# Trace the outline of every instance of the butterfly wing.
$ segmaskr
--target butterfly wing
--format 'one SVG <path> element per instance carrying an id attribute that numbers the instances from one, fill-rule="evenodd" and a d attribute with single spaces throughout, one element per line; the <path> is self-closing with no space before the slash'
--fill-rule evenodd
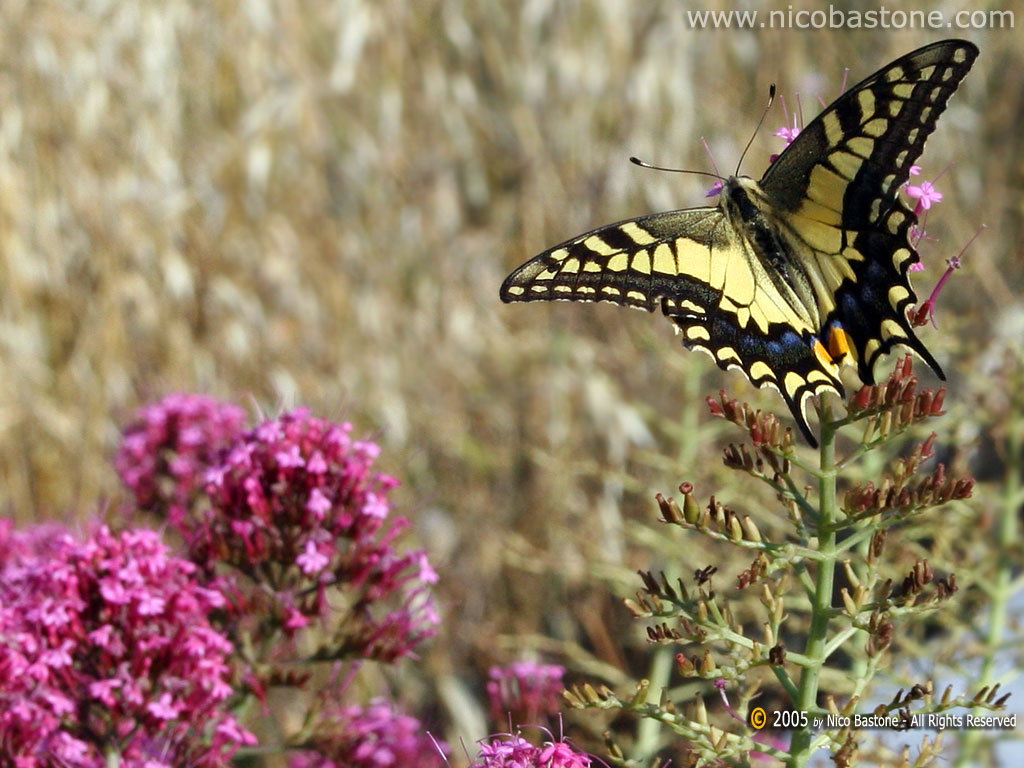
<path id="1" fill-rule="evenodd" d="M 864 383 L 874 383 L 873 367 L 880 357 L 900 343 L 912 349 L 943 379 L 941 368 L 914 333 L 907 319 L 907 309 L 917 301 L 908 279 L 908 269 L 919 259 L 907 236 L 917 217 L 897 197 L 940 114 L 978 55 L 978 49 L 968 41 L 950 40 L 928 45 L 893 62 L 846 92 L 810 123 L 764 174 L 760 185 L 770 201 L 778 226 L 796 242 L 808 272 L 814 274 L 823 329 L 844 332 Z"/>
<path id="2" fill-rule="evenodd" d="M 595 229 L 543 252 L 514 271 L 503 283 L 499 295 L 504 302 L 544 300 L 605 301 L 652 311 L 661 304 L 667 311 L 682 307 L 701 314 L 715 301 L 710 284 L 713 256 L 728 251 L 733 241 L 718 208 L 698 208 L 649 215 Z"/>
<path id="3" fill-rule="evenodd" d="M 804 414 L 807 398 L 829 390 L 843 396 L 838 363 L 849 353 L 856 360 L 861 380 L 872 383 L 874 362 L 898 343 L 912 348 L 942 377 L 941 368 L 912 332 L 905 310 L 916 301 L 907 273 L 918 257 L 907 237 L 916 218 L 896 197 L 941 112 L 978 54 L 972 43 L 954 40 L 933 44 L 900 58 L 848 91 L 810 123 L 766 172 L 760 183 L 729 180 L 745 229 L 761 237 L 744 236 L 721 208 L 699 208 L 649 215 L 593 230 L 542 253 L 514 271 L 502 284 L 500 296 L 505 302 L 543 300 L 606 301 L 652 311 L 658 307 L 682 330 L 684 346 L 707 351 L 721 368 L 740 368 L 757 387 L 771 386 L 781 393 L 808 442 L 817 445 Z"/>
<path id="4" fill-rule="evenodd" d="M 815 444 L 802 409 L 807 396 L 825 390 L 843 394 L 837 367 L 818 342 L 810 320 L 795 310 L 791 301 L 783 297 L 761 263 L 718 208 L 697 208 L 649 215 L 596 229 L 545 251 L 514 271 L 503 283 L 500 294 L 505 302 L 542 300 L 605 301 L 653 311 L 658 307 L 680 328 L 684 346 L 708 353 L 722 369 L 738 368 L 758 387 L 770 386 L 781 392 L 810 443 Z"/>

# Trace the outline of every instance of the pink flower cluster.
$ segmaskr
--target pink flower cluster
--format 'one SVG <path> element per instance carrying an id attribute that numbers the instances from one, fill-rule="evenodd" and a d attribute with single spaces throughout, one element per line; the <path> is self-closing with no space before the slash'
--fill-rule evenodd
<path id="1" fill-rule="evenodd" d="M 436 742 L 425 734 L 419 721 L 396 710 L 393 704 L 383 699 L 376 699 L 366 707 L 351 706 L 341 707 L 325 713 L 324 723 L 310 740 L 310 746 L 315 748 L 316 752 L 304 752 L 293 757 L 289 763 L 289 768 L 414 768 L 443 768 L 447 763 L 444 756 L 445 745 Z"/>
<path id="2" fill-rule="evenodd" d="M 116 462 L 119 473 L 141 507 L 163 513 L 185 540 L 188 557 L 206 573 L 210 583 L 231 595 L 231 615 L 248 622 L 249 641 L 260 642 L 252 631 L 271 637 L 278 628 L 291 637 L 317 620 L 329 639 L 316 653 L 320 660 L 359 658 L 389 662 L 411 654 L 419 642 L 434 634 L 439 621 L 429 587 L 438 580 L 423 551 L 398 551 L 393 542 L 410 525 L 406 519 L 392 516 L 387 494 L 398 484 L 394 478 L 372 471 L 380 449 L 375 443 L 351 438 L 351 425 L 316 419 L 301 408 L 266 421 L 249 431 L 242 431 L 243 414 L 237 407 L 198 395 L 176 394 L 142 410 L 126 431 Z M 228 578 L 214 582 L 215 568 L 222 576 L 229 565 Z"/>
<path id="3" fill-rule="evenodd" d="M 206 397 L 178 394 L 146 408 L 126 430 L 116 467 L 140 507 L 161 516 L 184 540 L 184 558 L 173 557 L 154 531 L 130 530 L 116 535 L 103 526 L 81 541 L 54 524 L 18 531 L 0 519 L 0 768 L 96 768 L 116 764 L 126 768 L 225 767 L 241 746 L 255 744 L 257 739 L 237 722 L 228 707 L 245 699 L 245 686 L 267 705 L 265 691 L 269 686 L 304 687 L 314 678 L 302 665 L 347 660 L 396 661 L 435 631 L 439 622 L 430 586 L 438 580 L 423 551 L 400 551 L 395 541 L 410 523 L 392 515 L 388 495 L 398 482 L 372 468 L 380 450 L 375 443 L 351 438 L 351 426 L 313 418 L 304 410 L 292 411 L 244 432 L 242 410 Z M 330 749 L 328 757 L 345 766 L 441 765 L 444 759 L 413 718 L 402 716 L 384 702 L 319 712 L 305 747 Z M 294 637 L 315 620 L 316 630 L 295 643 Z"/>
<path id="4" fill-rule="evenodd" d="M 566 741 L 549 741 L 539 747 L 534 745 L 519 735 L 506 734 L 481 742 L 479 752 L 475 760 L 471 763 L 470 768 L 590 768 L 592 762 L 590 757 L 578 751 Z"/>
<path id="5" fill-rule="evenodd" d="M 3 526 L 0 567 L 0 765 L 33 768 L 78 766 L 100 768 L 115 754 L 120 766 L 146 768 L 181 766 L 226 766 L 239 745 L 256 743 L 253 736 L 240 727 L 225 705 L 232 693 L 228 680 L 230 643 L 209 624 L 208 614 L 222 605 L 223 596 L 198 584 L 193 563 L 171 556 L 153 531 L 129 531 L 115 536 L 105 526 L 81 542 L 63 533 L 45 542 L 35 532 L 13 533 Z"/>
<path id="6" fill-rule="evenodd" d="M 512 721 L 522 723 L 534 723 L 540 718 L 558 713 L 562 703 L 561 694 L 563 687 L 564 668 L 558 665 L 549 665 L 526 661 L 512 663 L 505 667 L 492 667 L 489 672 L 490 679 L 486 686 L 493 720 L 497 723 Z"/>
<path id="7" fill-rule="evenodd" d="M 213 563 L 231 566 L 259 588 L 251 591 L 236 579 L 239 595 L 250 613 L 269 613 L 280 627 L 292 635 L 317 618 L 333 637 L 316 653 L 320 659 L 362 658 L 390 662 L 412 653 L 415 645 L 435 633 L 439 621 L 429 586 L 438 580 L 422 550 L 398 552 L 392 542 L 409 524 L 405 518 L 391 518 L 387 495 L 398 481 L 371 469 L 380 449 L 375 443 L 350 438 L 351 425 L 317 419 L 300 409 L 263 423 L 241 436 L 206 474 L 205 487 L 209 500 L 188 519 L 186 534 L 192 560 L 212 570 Z M 347 607 L 338 623 L 338 601 L 329 598 L 340 589 Z M 271 604 L 259 608 L 250 601 L 270 598 Z"/>
<path id="8" fill-rule="evenodd" d="M 135 420 L 123 430 L 123 438 L 115 459 L 115 467 L 123 482 L 133 494 L 138 508 L 165 516 L 173 526 L 180 527 L 202 490 L 206 470 L 244 430 L 245 412 L 237 406 L 219 401 L 209 396 L 185 393 L 175 393 L 139 411 Z"/>

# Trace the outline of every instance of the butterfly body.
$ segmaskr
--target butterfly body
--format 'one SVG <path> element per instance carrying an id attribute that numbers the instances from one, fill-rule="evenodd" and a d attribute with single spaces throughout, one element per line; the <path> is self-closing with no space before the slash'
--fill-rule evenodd
<path id="1" fill-rule="evenodd" d="M 810 444 L 816 442 L 805 418 L 806 400 L 823 392 L 845 393 L 839 377 L 842 363 L 855 363 L 860 380 L 872 384 L 874 363 L 897 344 L 911 348 L 942 378 L 941 368 L 911 329 L 906 312 L 917 300 L 907 277 L 910 266 L 919 260 L 908 236 L 917 217 L 897 196 L 937 119 L 979 52 L 970 42 L 949 39 L 907 54 L 850 89 L 807 125 L 758 181 L 741 175 L 724 180 L 718 205 L 652 214 L 595 229 L 545 251 L 515 270 L 503 283 L 500 295 L 505 302 L 541 300 L 606 301 L 651 311 L 659 308 L 680 330 L 684 346 L 708 353 L 722 369 L 738 368 L 757 386 L 778 389 Z"/>

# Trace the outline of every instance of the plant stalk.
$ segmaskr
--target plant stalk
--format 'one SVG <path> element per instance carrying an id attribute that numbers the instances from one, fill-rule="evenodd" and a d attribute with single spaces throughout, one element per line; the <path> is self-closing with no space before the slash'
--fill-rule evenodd
<path id="1" fill-rule="evenodd" d="M 810 748 L 813 735 L 811 722 L 816 711 L 820 677 L 827 658 L 826 646 L 829 621 L 831 617 L 833 588 L 837 558 L 835 522 L 837 512 L 835 445 L 836 431 L 832 424 L 831 407 L 823 402 L 820 412 L 819 486 L 818 551 L 822 558 L 817 563 L 815 587 L 812 597 L 811 618 L 804 654 L 811 663 L 802 670 L 794 709 L 808 715 L 808 725 L 793 732 L 787 768 L 803 768 L 810 758 Z"/>

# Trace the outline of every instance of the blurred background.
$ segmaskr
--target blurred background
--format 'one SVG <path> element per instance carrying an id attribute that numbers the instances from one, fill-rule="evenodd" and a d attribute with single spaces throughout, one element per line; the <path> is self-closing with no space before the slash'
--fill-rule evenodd
<path id="1" fill-rule="evenodd" d="M 924 179 L 937 177 L 945 198 L 930 216 L 917 292 L 926 296 L 951 257 L 985 224 L 922 338 L 949 373 L 949 455 L 983 475 L 1002 479 L 997 416 L 986 423 L 977 403 L 1002 391 L 992 371 L 1020 350 L 1024 88 L 1024 51 L 1018 29 L 890 30 L 697 29 L 681 4 L 480 0 L 207 3 L 182 0 L 54 3 L 6 0 L 0 5 L 0 505 L 19 522 L 83 518 L 124 501 L 109 458 L 133 409 L 174 390 L 200 391 L 239 403 L 257 416 L 300 404 L 382 442 L 381 467 L 403 481 L 396 499 L 440 572 L 446 623 L 402 693 L 447 725 L 449 737 L 480 738 L 476 699 L 487 665 L 530 654 L 568 664 L 574 673 L 614 684 L 645 673 L 644 629 L 617 600 L 637 590 L 636 567 L 704 567 L 717 556 L 657 526 L 654 492 L 672 493 L 683 479 L 742 503 L 748 493 L 721 473 L 720 448 L 737 435 L 709 416 L 703 399 L 723 388 L 790 421 L 780 399 L 682 349 L 665 319 L 607 305 L 502 305 L 497 290 L 506 274 L 535 253 L 591 227 L 644 213 L 703 204 L 706 179 L 636 169 L 626 158 L 709 171 L 702 135 L 723 172 L 731 172 L 756 125 L 771 82 L 808 120 L 840 91 L 846 67 L 852 84 L 904 52 L 944 37 L 963 36 L 978 44 L 982 55 L 943 116 L 922 161 Z M 743 163 L 743 172 L 758 178 L 782 142 L 771 134 L 787 121 L 777 103 Z M 952 15 L 961 6 L 941 2 L 926 8 Z M 1002 5 L 1024 24 L 1024 4 Z"/>

